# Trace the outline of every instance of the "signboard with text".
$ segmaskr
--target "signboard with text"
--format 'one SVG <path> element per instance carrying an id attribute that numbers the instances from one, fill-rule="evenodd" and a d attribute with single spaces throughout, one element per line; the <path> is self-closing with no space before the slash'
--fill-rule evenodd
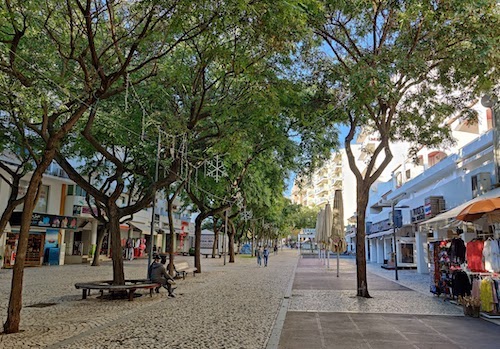
<path id="1" fill-rule="evenodd" d="M 53 215 L 47 214 L 33 213 L 31 219 L 30 226 L 41 227 L 47 227 L 63 229 L 77 229 L 77 221 L 76 217 L 66 216 Z M 13 212 L 10 221 L 11 226 L 20 226 L 21 224 L 22 212 Z"/>

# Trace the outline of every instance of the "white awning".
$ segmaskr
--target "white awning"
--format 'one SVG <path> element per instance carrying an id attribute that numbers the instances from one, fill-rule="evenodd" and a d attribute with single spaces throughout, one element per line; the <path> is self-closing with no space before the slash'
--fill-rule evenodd
<path id="1" fill-rule="evenodd" d="M 427 224 L 434 223 L 440 221 L 446 221 L 449 219 L 454 218 L 466 207 L 472 203 L 478 201 L 485 199 L 491 198 L 500 197 L 500 188 L 496 188 L 489 191 L 484 194 L 473 199 L 456 207 L 434 217 L 426 221 L 419 223 L 422 224 Z"/>
<path id="2" fill-rule="evenodd" d="M 129 221 L 131 222 L 127 222 L 127 224 L 138 230 L 140 230 L 142 234 L 147 235 L 151 235 L 151 226 L 143 223 L 133 222 L 135 221 Z"/>
<path id="3" fill-rule="evenodd" d="M 375 238 L 391 234 L 393 234 L 393 230 L 391 229 L 389 230 L 387 230 L 379 232 L 372 234 L 367 235 L 367 238 L 372 239 L 370 238 Z"/>

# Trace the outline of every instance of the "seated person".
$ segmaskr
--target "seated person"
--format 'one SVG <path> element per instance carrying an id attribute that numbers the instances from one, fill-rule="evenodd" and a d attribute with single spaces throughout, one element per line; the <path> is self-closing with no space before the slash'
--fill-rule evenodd
<path id="1" fill-rule="evenodd" d="M 160 263 L 160 255 L 154 255 L 154 261 L 150 266 L 148 270 L 148 278 L 153 282 L 161 284 L 168 292 L 168 296 L 174 298 L 175 296 L 173 292 L 173 289 L 172 285 L 176 285 L 174 279 L 170 276 L 166 270 L 165 265 Z M 157 288 L 155 292 L 159 293 L 159 288 Z"/>

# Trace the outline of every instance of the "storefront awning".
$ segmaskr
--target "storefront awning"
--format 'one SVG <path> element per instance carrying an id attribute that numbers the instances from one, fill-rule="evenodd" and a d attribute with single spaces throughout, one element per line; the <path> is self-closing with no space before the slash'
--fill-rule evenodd
<path id="1" fill-rule="evenodd" d="M 454 218 L 466 207 L 472 203 L 478 201 L 489 198 L 500 197 L 500 188 L 496 188 L 490 191 L 489 191 L 484 194 L 456 207 L 434 217 L 426 221 L 420 223 L 420 225 L 425 225 L 438 222 L 439 221 L 446 221 L 449 219 Z"/>
<path id="2" fill-rule="evenodd" d="M 367 238 L 375 238 L 391 234 L 393 234 L 393 230 L 391 229 L 389 230 L 387 230 L 379 232 L 372 234 L 367 235 Z"/>
<path id="3" fill-rule="evenodd" d="M 141 231 L 142 234 L 147 235 L 151 235 L 151 226 L 143 223 L 133 222 L 135 221 L 129 221 L 131 222 L 127 222 L 127 224 L 140 231 Z"/>

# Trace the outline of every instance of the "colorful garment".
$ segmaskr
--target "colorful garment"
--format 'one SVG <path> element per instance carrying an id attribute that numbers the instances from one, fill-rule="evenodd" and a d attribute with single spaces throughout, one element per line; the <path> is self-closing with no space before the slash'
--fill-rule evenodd
<path id="1" fill-rule="evenodd" d="M 493 311 L 494 307 L 493 298 L 492 291 L 493 293 L 492 284 L 492 280 L 490 279 L 484 279 L 481 281 L 480 288 L 481 310 L 486 312 L 490 312 Z"/>
<path id="2" fill-rule="evenodd" d="M 467 264 L 469 269 L 474 272 L 484 272 L 483 255 L 484 242 L 479 240 L 475 240 L 467 243 L 467 248 L 466 252 Z"/>

